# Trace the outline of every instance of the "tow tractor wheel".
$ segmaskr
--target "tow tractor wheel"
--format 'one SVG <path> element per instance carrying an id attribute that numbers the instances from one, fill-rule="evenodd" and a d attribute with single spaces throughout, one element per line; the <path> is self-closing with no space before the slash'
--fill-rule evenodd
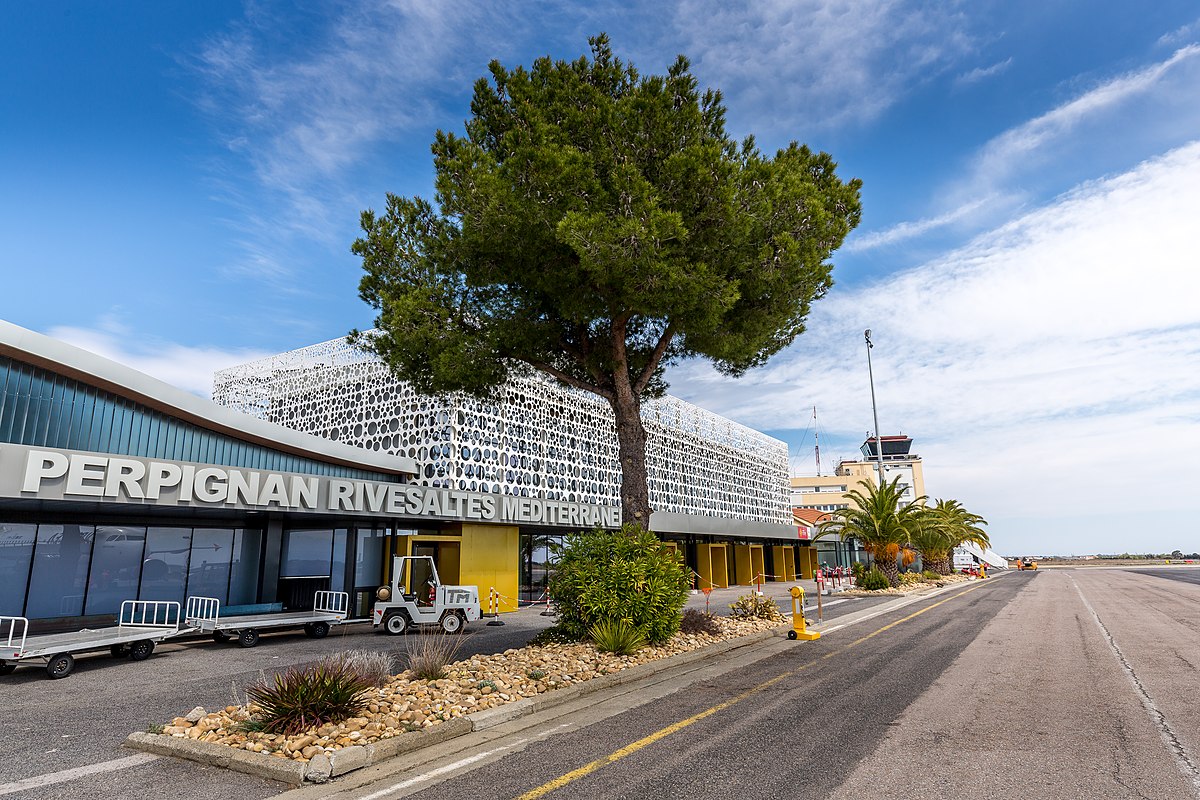
<path id="1" fill-rule="evenodd" d="M 788 640 L 797 640 L 797 634 L 795 630 L 789 630 L 787 636 Z"/>
<path id="2" fill-rule="evenodd" d="M 68 653 L 61 653 L 50 657 L 46 667 L 46 671 L 49 678 L 54 679 L 60 679 L 69 675 L 73 669 L 74 663 L 74 659 L 72 655 Z"/>
<path id="3" fill-rule="evenodd" d="M 328 634 L 330 627 L 327 622 L 319 621 L 317 622 L 309 623 L 304 626 L 305 634 L 311 638 L 323 638 Z"/>
<path id="4" fill-rule="evenodd" d="M 214 630 L 212 633 L 212 637 L 215 642 L 220 643 L 228 642 L 231 637 L 228 633 L 218 630 Z"/>
<path id="5" fill-rule="evenodd" d="M 386 615 L 383 624 L 387 633 L 394 635 L 400 635 L 405 633 L 410 625 L 410 621 L 406 612 L 400 611 Z"/>
<path id="6" fill-rule="evenodd" d="M 4 675 L 11 674 L 15 670 L 17 665 L 14 663 L 0 663 L 0 675 Z"/>
<path id="7" fill-rule="evenodd" d="M 453 611 L 446 611 L 443 615 L 440 621 L 441 628 L 447 634 L 456 634 L 461 632 L 464 626 L 464 621 L 459 612 Z"/>
<path id="8" fill-rule="evenodd" d="M 110 652 L 113 658 L 120 658 L 128 655 L 128 645 L 124 643 L 118 643 L 120 644 L 115 644 L 110 647 Z"/>
<path id="9" fill-rule="evenodd" d="M 257 645 L 260 637 L 258 631 L 254 629 L 246 629 L 239 632 L 238 641 L 239 645 L 244 648 L 251 648 Z"/>
<path id="10" fill-rule="evenodd" d="M 129 650 L 129 656 L 132 661 L 142 661 L 148 658 L 153 651 L 155 646 L 153 641 L 147 640 L 141 640 L 131 644 Z"/>

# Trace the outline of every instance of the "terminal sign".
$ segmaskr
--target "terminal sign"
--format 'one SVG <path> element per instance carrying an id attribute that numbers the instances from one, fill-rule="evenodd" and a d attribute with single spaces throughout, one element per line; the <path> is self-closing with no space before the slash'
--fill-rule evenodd
<path id="1" fill-rule="evenodd" d="M 89 499 L 93 501 L 163 506 L 222 507 L 252 510 L 283 510 L 358 515 L 379 515 L 583 527 L 620 527 L 620 508 L 517 496 L 468 492 L 406 484 L 308 475 L 88 453 L 6 446 L 0 464 L 0 496 L 52 499 Z M 23 465 L 13 464 L 14 451 L 24 451 Z"/>

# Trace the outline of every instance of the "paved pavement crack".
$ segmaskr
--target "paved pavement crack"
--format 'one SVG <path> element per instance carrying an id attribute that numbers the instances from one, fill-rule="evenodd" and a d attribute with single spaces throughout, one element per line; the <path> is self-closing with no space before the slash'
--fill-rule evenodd
<path id="1" fill-rule="evenodd" d="M 1090 613 L 1127 676 L 1133 684 L 1140 701 L 1158 730 L 1161 737 L 1174 758 L 1182 774 L 1190 780 L 1195 795 L 1200 798 L 1200 767 L 1182 743 L 1164 715 L 1158 708 L 1141 680 L 1092 605 L 1087 599 L 1073 577 L 1068 575 L 1081 600 Z"/>

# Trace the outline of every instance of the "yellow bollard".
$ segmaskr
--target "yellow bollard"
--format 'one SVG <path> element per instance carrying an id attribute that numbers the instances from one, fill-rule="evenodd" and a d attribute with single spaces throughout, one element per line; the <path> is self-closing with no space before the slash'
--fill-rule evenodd
<path id="1" fill-rule="evenodd" d="M 792 640 L 799 639 L 809 641 L 819 639 L 821 633 L 814 631 L 807 631 L 806 626 L 806 621 L 803 614 L 803 604 L 804 592 L 802 588 L 795 586 L 790 589 L 792 601 L 793 629 L 788 632 L 788 638 Z"/>

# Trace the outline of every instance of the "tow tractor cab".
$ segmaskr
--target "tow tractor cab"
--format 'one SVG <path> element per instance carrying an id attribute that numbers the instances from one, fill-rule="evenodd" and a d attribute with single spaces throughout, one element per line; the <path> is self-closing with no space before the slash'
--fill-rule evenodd
<path id="1" fill-rule="evenodd" d="M 1027 557 L 1018 561 L 1018 570 L 1037 570 L 1037 562 L 1031 558 Z"/>
<path id="2" fill-rule="evenodd" d="M 381 625 L 388 634 L 401 634 L 416 625 L 439 625 L 445 633 L 459 633 L 467 622 L 480 620 L 481 614 L 478 586 L 450 586 L 441 584 L 432 556 L 397 556 L 393 558 L 390 586 L 379 588 L 373 611 L 373 625 L 377 630 Z"/>

